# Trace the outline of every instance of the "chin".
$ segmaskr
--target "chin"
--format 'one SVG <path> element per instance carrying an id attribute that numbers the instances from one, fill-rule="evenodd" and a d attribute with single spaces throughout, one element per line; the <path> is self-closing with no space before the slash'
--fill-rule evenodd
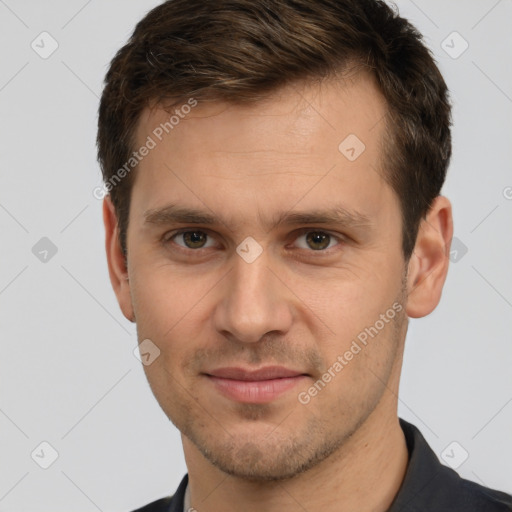
<path id="1" fill-rule="evenodd" d="M 201 453 L 211 464 L 225 473 L 234 477 L 253 482 L 266 482 L 287 480 L 307 471 L 329 457 L 342 444 L 342 440 L 338 439 L 329 441 L 326 432 L 321 432 L 311 424 L 300 432 L 289 432 L 284 435 L 276 435 L 276 431 L 258 435 L 253 434 L 235 435 L 226 434 L 226 438 L 222 440 L 217 437 L 206 437 L 185 434 Z"/>

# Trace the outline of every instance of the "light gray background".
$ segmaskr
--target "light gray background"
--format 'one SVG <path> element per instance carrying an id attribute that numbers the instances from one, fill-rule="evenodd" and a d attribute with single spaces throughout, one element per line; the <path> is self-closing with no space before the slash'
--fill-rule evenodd
<path id="1" fill-rule="evenodd" d="M 110 286 L 105 259 L 100 203 L 91 193 L 101 182 L 95 147 L 98 100 L 108 63 L 141 18 L 157 1 L 0 0 L 0 228 L 2 244 L 0 263 L 0 511 L 125 511 L 174 491 L 186 470 L 179 434 L 162 413 L 152 395 L 139 362 L 132 353 L 137 344 L 134 326 L 123 318 Z M 402 0 L 397 6 L 424 33 L 451 90 L 454 104 L 454 154 L 444 192 L 453 202 L 455 235 L 468 251 L 458 251 L 450 268 L 441 303 L 433 315 L 410 323 L 400 395 L 400 415 L 418 426 L 439 456 L 454 440 L 458 443 L 450 454 L 457 459 L 466 450 L 470 455 L 457 471 L 465 477 L 512 493 L 512 198 L 511 145 L 512 105 L 511 38 L 512 1 Z M 60 46 L 48 59 L 41 58 L 30 46 L 43 30 L 49 32 Z M 60 457 L 47 469 L 42 469 L 30 455 L 45 440 L 56 449 Z M 49 237 L 59 252 L 42 263 L 31 250 L 42 237 Z M 470 47 L 456 59 L 465 42 L 451 32 L 458 31 Z"/>

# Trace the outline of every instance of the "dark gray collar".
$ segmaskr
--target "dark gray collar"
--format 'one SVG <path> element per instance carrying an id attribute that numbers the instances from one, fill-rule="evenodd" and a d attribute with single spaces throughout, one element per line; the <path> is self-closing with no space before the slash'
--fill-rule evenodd
<path id="1" fill-rule="evenodd" d="M 405 436 L 409 455 L 409 461 L 404 480 L 388 512 L 512 512 L 512 496 L 499 491 L 490 489 L 470 481 L 463 479 L 453 470 L 441 464 L 419 430 L 413 425 L 400 418 L 400 424 Z M 146 512 L 182 512 L 184 508 L 184 498 L 189 476 L 185 475 L 172 499 L 166 498 L 153 503 L 139 510 Z"/>

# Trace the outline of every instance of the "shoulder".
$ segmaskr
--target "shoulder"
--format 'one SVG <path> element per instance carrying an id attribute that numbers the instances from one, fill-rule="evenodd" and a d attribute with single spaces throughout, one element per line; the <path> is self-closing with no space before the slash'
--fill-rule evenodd
<path id="1" fill-rule="evenodd" d="M 186 474 L 181 481 L 174 495 L 161 498 L 131 512 L 182 512 L 183 510 L 184 497 L 188 482 L 188 474 Z"/>
<path id="2" fill-rule="evenodd" d="M 437 469 L 433 474 L 432 480 L 426 484 L 425 489 L 426 493 L 430 493 L 429 497 L 425 496 L 425 502 L 428 502 L 430 506 L 438 506 L 442 504 L 449 510 L 454 511 L 460 510 L 466 512 L 512 512 L 512 496 L 499 490 L 490 488 L 462 477 L 454 470 L 439 463 Z"/>
<path id="3" fill-rule="evenodd" d="M 512 512 L 512 496 L 504 492 L 486 487 L 471 481 L 461 478 L 460 479 L 459 484 L 461 492 L 461 501 L 462 501 L 469 506 L 476 507 L 483 512 Z"/>
<path id="4" fill-rule="evenodd" d="M 173 496 L 169 496 L 155 501 L 133 511 L 134 512 L 168 512 L 172 501 Z"/>
<path id="5" fill-rule="evenodd" d="M 463 478 L 451 468 L 442 464 L 430 447 L 421 433 L 414 425 L 400 419 L 400 423 L 404 432 L 409 452 L 409 462 L 405 477 L 400 490 L 389 512 L 428 512 L 432 511 L 469 512 L 512 512 L 512 496 L 504 492 L 486 487 L 475 482 Z"/>

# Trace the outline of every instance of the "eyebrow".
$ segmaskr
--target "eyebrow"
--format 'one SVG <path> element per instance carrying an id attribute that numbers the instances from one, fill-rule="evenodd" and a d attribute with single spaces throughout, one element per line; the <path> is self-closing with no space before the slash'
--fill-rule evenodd
<path id="1" fill-rule="evenodd" d="M 340 205 L 327 209 L 318 209 L 307 211 L 288 211 L 278 212 L 270 221 L 264 222 L 265 226 L 273 229 L 281 225 L 291 226 L 296 225 L 321 224 L 334 224 L 349 228 L 370 228 L 374 225 L 369 217 L 355 210 L 350 210 Z M 206 211 L 182 206 L 175 204 L 170 204 L 160 208 L 147 210 L 144 214 L 144 224 L 156 225 L 189 224 L 216 226 L 222 225 L 227 226 L 232 224 Z"/>

